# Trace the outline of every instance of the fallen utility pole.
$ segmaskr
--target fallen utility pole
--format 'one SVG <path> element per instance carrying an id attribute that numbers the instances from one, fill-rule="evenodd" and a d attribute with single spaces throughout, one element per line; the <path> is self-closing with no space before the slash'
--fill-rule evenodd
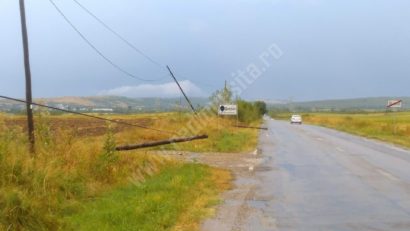
<path id="1" fill-rule="evenodd" d="M 24 0 L 19 0 L 20 9 L 21 25 L 22 37 L 24 57 L 25 78 L 26 94 L 26 109 L 27 113 L 28 133 L 28 137 L 30 144 L 30 152 L 33 153 L 35 152 L 35 143 L 34 126 L 32 106 L 31 75 L 29 55 L 28 39 L 25 10 Z"/>
<path id="2" fill-rule="evenodd" d="M 197 113 L 191 102 L 183 90 L 178 81 L 171 70 L 169 66 L 168 65 L 166 66 L 171 75 L 171 76 L 174 80 L 178 86 L 180 90 L 184 96 L 186 100 L 190 106 L 195 115 L 197 115 Z"/>
<path id="3" fill-rule="evenodd" d="M 236 125 L 232 127 L 245 128 L 258 129 L 263 130 L 267 130 L 269 129 L 265 127 L 261 127 L 247 126 Z"/>
<path id="4" fill-rule="evenodd" d="M 128 145 L 118 146 L 116 148 L 117 151 L 123 151 L 139 149 L 144 148 L 157 146 L 175 143 L 187 142 L 190 141 L 202 139 L 207 139 L 208 137 L 208 135 L 201 135 L 197 136 L 182 138 L 177 138 L 166 140 L 152 142 L 137 144 Z"/>

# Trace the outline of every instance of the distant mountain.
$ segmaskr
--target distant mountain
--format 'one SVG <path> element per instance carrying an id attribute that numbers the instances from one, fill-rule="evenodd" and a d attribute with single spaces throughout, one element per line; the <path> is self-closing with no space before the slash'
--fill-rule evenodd
<path id="1" fill-rule="evenodd" d="M 298 102 L 290 102 L 282 103 L 284 102 L 276 103 L 267 103 L 270 108 L 281 110 L 300 111 L 355 111 L 378 110 L 385 110 L 388 100 L 395 99 L 399 99 L 403 100 L 403 109 L 410 109 L 410 97 L 373 97 L 371 98 L 361 98 L 349 99 L 327 100 L 314 101 Z"/>
<path id="2" fill-rule="evenodd" d="M 116 96 L 93 96 L 89 97 L 68 97 L 46 98 L 34 99 L 35 102 L 64 109 L 68 109 L 78 111 L 104 111 L 125 112 L 134 112 L 138 111 L 143 112 L 168 111 L 175 110 L 188 110 L 188 106 L 184 98 L 132 98 Z M 25 106 L 24 104 L 7 100 L 0 100 L 0 111 L 7 111 L 16 112 L 24 110 Z M 206 105 L 209 99 L 205 98 L 198 98 L 194 97 L 190 99 L 195 107 L 201 107 Z"/>

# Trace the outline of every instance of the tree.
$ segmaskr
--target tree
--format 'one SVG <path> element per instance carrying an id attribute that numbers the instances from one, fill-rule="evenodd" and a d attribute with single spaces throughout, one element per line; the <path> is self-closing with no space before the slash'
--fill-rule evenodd
<path id="1" fill-rule="evenodd" d="M 268 112 L 267 110 L 267 106 L 265 102 L 261 101 L 258 101 L 254 102 L 254 104 L 258 111 L 260 115 L 263 115 L 267 113 Z"/>
<path id="2" fill-rule="evenodd" d="M 225 86 L 223 89 L 217 90 L 211 95 L 210 100 L 212 107 L 212 111 L 216 112 L 219 105 L 224 104 L 229 104 L 233 102 L 233 94 L 229 86 Z"/>
<path id="3" fill-rule="evenodd" d="M 219 104 L 227 104 L 232 103 L 232 98 L 233 94 L 229 86 L 226 86 L 225 88 L 218 90 L 213 93 L 210 98 L 211 102 Z"/>

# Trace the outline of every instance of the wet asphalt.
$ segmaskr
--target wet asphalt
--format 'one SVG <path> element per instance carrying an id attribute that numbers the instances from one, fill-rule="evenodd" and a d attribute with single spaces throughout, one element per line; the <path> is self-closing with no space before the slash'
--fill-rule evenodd
<path id="1" fill-rule="evenodd" d="M 311 231 L 384 230 L 388 231 L 403 230 L 410 231 L 410 151 L 381 142 L 371 140 L 320 127 L 305 125 L 291 125 L 286 122 L 267 119 L 266 124 L 270 130 L 260 132 L 260 164 L 254 167 L 253 174 L 250 178 L 244 179 L 238 178 L 236 184 L 240 186 L 242 184 L 251 185 L 241 202 L 227 198 L 230 203 L 236 202 L 242 205 L 231 209 L 231 213 L 236 213 L 235 218 L 229 227 L 223 224 L 224 218 L 213 224 L 213 229 L 222 230 L 250 230 Z M 218 222 L 222 224 L 218 229 Z"/>

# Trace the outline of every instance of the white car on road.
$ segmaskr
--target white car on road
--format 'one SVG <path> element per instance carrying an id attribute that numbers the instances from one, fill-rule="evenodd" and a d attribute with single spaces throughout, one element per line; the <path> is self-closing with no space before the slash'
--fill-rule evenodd
<path id="1" fill-rule="evenodd" d="M 292 115 L 290 120 L 291 122 L 291 124 L 302 124 L 302 116 L 300 115 Z"/>

